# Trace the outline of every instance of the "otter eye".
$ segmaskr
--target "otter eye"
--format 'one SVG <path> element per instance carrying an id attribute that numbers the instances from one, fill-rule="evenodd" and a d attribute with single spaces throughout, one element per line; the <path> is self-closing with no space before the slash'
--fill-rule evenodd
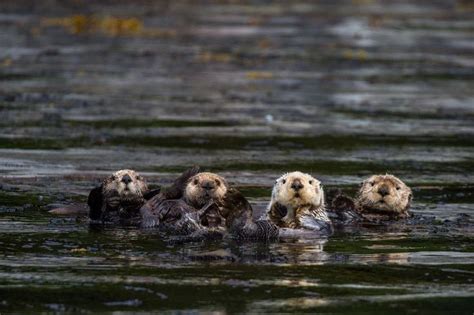
<path id="1" fill-rule="evenodd" d="M 285 178 L 284 180 L 283 178 L 282 183 L 285 184 L 286 182 Z"/>
<path id="2" fill-rule="evenodd" d="M 310 179 L 309 184 L 312 185 L 313 183 L 312 179 L 311 181 Z"/>
<path id="3" fill-rule="evenodd" d="M 216 179 L 215 181 L 218 187 L 220 185 L 220 181 Z"/>
<path id="4" fill-rule="evenodd" d="M 193 185 L 197 185 L 199 183 L 198 179 L 195 179 L 193 183 L 195 184 Z"/>
<path id="5" fill-rule="evenodd" d="M 399 185 L 398 187 L 397 185 L 396 190 L 400 190 L 401 189 Z"/>
<path id="6" fill-rule="evenodd" d="M 375 182 L 370 182 L 370 185 L 373 186 L 375 185 Z"/>

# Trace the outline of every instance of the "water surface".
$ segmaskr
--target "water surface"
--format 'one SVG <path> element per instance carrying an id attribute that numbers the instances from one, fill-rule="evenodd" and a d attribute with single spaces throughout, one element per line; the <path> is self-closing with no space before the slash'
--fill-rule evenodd
<path id="1" fill-rule="evenodd" d="M 204 312 L 234 313 L 253 312 L 403 313 L 447 313 L 471 314 L 474 309 L 474 256 L 472 220 L 461 214 L 474 215 L 474 35 L 473 5 L 468 1 L 256 1 L 156 2 L 128 1 L 112 4 L 96 1 L 39 2 L 25 0 L 0 3 L 0 311 L 35 312 L 129 311 Z M 283 241 L 264 244 L 224 242 L 177 244 L 157 232 L 123 228 L 91 229 L 83 217 L 59 217 L 48 214 L 50 208 L 68 204 L 84 204 L 89 190 L 116 169 L 134 168 L 147 177 L 152 186 L 168 185 L 176 175 L 194 163 L 223 175 L 249 198 L 258 216 L 268 202 L 273 181 L 283 172 L 295 170 L 310 172 L 328 188 L 341 188 L 353 194 L 363 178 L 373 173 L 394 173 L 414 189 L 413 211 L 430 219 L 430 224 L 415 226 L 366 227 L 339 231 L 328 239 Z"/>

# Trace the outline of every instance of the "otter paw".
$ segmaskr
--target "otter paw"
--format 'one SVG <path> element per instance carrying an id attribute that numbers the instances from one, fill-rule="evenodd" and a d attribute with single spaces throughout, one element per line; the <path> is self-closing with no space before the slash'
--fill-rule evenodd
<path id="1" fill-rule="evenodd" d="M 283 217 L 282 219 L 282 223 L 283 222 L 285 227 L 294 228 L 297 226 L 297 223 L 293 220 L 292 219 L 287 217 Z"/>
<path id="2" fill-rule="evenodd" d="M 288 227 L 294 229 L 298 228 L 298 224 L 296 222 L 292 222 L 288 224 Z"/>

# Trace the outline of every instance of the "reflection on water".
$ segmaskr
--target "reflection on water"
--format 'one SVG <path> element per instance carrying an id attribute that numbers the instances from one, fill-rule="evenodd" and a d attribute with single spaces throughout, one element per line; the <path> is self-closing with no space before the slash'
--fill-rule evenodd
<path id="1" fill-rule="evenodd" d="M 327 1 L 257 2 L 211 1 L 207 3 L 166 1 L 105 3 L 98 1 L 37 2 L 26 0 L 0 3 L 0 196 L 0 311 L 35 312 L 125 311 L 210 312 L 216 313 L 314 311 L 341 313 L 457 312 L 472 314 L 473 294 L 474 136 L 474 59 L 472 7 L 467 1 Z M 135 168 L 148 178 L 151 186 L 168 185 L 176 175 L 191 164 L 199 164 L 228 178 L 248 196 L 259 216 L 267 204 L 274 179 L 286 171 L 300 170 L 314 174 L 328 188 L 340 188 L 354 194 L 361 179 L 371 173 L 395 173 L 414 189 L 413 211 L 426 217 L 420 224 L 379 226 L 347 227 L 327 239 L 289 239 L 267 243 L 210 242 L 179 244 L 156 231 L 121 228 L 91 229 L 83 217 L 53 217 L 46 210 L 66 204 L 84 204 L 88 193 L 107 173 L 122 168 Z"/>

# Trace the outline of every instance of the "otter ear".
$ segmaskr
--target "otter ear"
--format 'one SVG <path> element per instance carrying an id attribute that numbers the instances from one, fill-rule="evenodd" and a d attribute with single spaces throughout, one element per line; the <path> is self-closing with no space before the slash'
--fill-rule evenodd
<path id="1" fill-rule="evenodd" d="M 117 176 L 115 175 L 109 175 L 111 176 L 107 177 L 102 181 L 101 186 L 105 186 L 109 184 L 110 183 L 115 182 L 113 181 L 117 180 Z"/>
<path id="2" fill-rule="evenodd" d="M 89 217 L 94 220 L 97 220 L 101 218 L 102 212 L 103 200 L 103 196 L 102 191 L 103 185 L 99 185 L 101 186 L 95 188 L 90 191 L 88 198 L 87 203 L 90 209 L 89 212 Z"/>

